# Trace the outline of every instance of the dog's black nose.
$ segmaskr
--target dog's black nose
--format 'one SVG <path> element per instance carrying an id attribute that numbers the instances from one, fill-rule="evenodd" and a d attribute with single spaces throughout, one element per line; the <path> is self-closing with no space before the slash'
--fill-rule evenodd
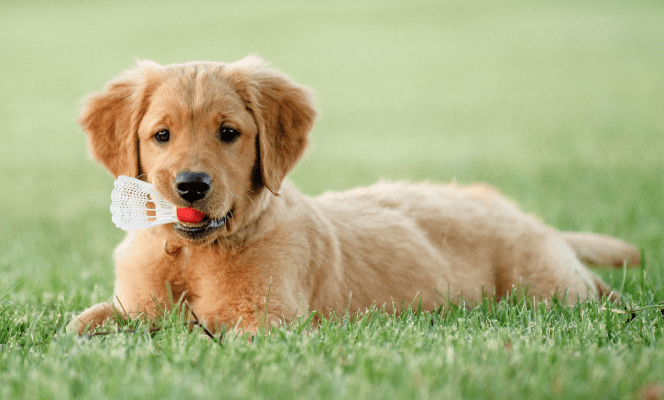
<path id="1" fill-rule="evenodd" d="M 180 196 L 185 200 L 192 203 L 205 197 L 211 186 L 211 178 L 207 173 L 193 172 L 182 172 L 177 175 L 175 179 L 176 187 Z"/>

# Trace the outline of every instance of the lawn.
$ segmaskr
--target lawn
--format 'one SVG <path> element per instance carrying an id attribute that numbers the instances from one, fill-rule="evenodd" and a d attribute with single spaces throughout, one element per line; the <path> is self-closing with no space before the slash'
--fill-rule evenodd
<path id="1" fill-rule="evenodd" d="M 0 398 L 247 398 L 466 398 L 603 399 L 664 398 L 664 287 L 664 3 L 656 1 L 445 1 L 227 2 L 32 0 L 0 3 L 0 325 Z M 187 327 L 177 313 L 166 314 L 155 333 L 138 324 L 132 330 L 80 339 L 66 334 L 63 327 L 80 309 L 111 298 L 113 291 L 112 250 L 124 235 L 109 220 L 112 177 L 88 158 L 85 137 L 75 122 L 81 98 L 142 58 L 165 64 L 193 60 L 231 61 L 256 53 L 297 81 L 315 89 L 320 118 L 312 133 L 313 146 L 289 177 L 306 195 L 370 184 L 378 179 L 472 183 L 488 182 L 547 223 L 561 230 L 585 230 L 619 237 L 637 245 L 645 256 L 641 270 L 597 272 L 625 295 L 621 306 L 596 302 L 546 309 L 514 301 L 448 309 L 443 315 L 412 312 L 390 317 L 391 304 L 357 316 L 331 316 L 313 331 L 304 320 L 259 334 L 251 344 L 231 330 L 221 343 Z"/>

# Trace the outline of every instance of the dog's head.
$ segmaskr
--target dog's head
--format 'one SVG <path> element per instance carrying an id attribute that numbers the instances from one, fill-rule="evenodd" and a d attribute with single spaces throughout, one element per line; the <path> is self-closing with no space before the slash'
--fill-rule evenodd
<path id="1" fill-rule="evenodd" d="M 173 228 L 181 236 L 196 243 L 207 243 L 221 236 L 230 235 L 257 215 L 271 193 L 277 194 L 286 175 L 303 155 L 316 115 L 308 90 L 294 83 L 281 73 L 266 66 L 259 58 L 250 56 L 235 63 L 196 62 L 164 66 L 151 62 L 142 62 L 108 83 L 103 91 L 88 96 L 78 121 L 87 134 L 92 156 L 115 176 L 125 175 L 151 182 L 163 196 L 177 206 L 194 208 L 205 213 L 206 217 L 198 224 L 176 223 Z"/>

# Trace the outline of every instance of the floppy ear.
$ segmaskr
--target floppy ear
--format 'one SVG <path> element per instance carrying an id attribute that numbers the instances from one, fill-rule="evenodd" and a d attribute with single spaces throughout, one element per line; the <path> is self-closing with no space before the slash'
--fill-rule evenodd
<path id="1" fill-rule="evenodd" d="M 78 122 L 87 135 L 89 148 L 94 159 L 106 167 L 116 178 L 120 175 L 125 175 L 137 178 L 139 173 L 138 144 L 137 129 L 148 103 L 150 92 L 148 81 L 149 71 L 154 72 L 161 68 L 158 64 L 150 62 L 139 62 L 138 66 L 126 71 L 118 77 L 106 84 L 103 91 L 91 94 L 85 99 L 83 109 L 79 115 Z"/>
<path id="2" fill-rule="evenodd" d="M 230 79 L 235 81 L 238 91 L 245 99 L 247 106 L 253 113 L 258 125 L 260 167 L 263 183 L 272 193 L 277 194 L 286 175 L 291 171 L 302 156 L 308 143 L 308 135 L 316 119 L 316 115 L 310 91 L 304 87 L 296 84 L 282 73 L 270 68 L 258 57 L 250 56 L 226 66 Z"/>

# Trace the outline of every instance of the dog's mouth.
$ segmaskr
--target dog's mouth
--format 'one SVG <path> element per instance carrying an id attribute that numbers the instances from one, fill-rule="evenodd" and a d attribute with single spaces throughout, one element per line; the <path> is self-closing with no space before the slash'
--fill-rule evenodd
<path id="1" fill-rule="evenodd" d="M 200 240 L 205 238 L 218 229 L 225 227 L 233 214 L 232 208 L 226 215 L 220 218 L 211 218 L 207 215 L 198 223 L 178 222 L 174 224 L 174 230 L 181 235 L 188 239 L 195 240 Z"/>

